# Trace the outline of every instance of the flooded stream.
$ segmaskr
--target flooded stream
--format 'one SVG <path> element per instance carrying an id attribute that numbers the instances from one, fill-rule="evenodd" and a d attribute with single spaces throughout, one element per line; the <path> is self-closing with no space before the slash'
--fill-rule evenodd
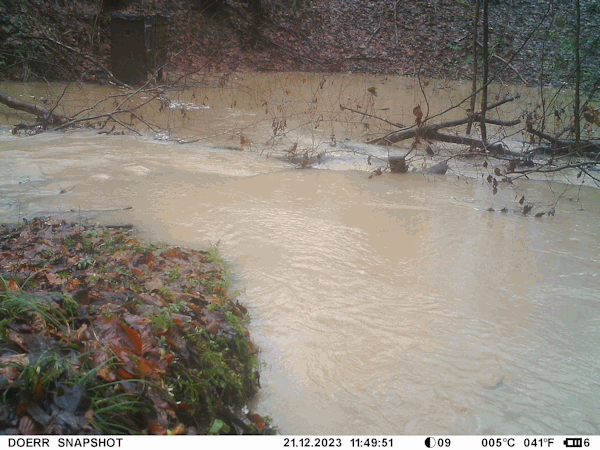
<path id="1" fill-rule="evenodd" d="M 133 208 L 102 215 L 101 221 L 135 223 L 147 239 L 200 248 L 219 242 L 252 317 L 251 332 L 262 353 L 261 391 L 252 408 L 273 418 L 282 434 L 423 434 L 600 434 L 600 230 L 600 191 L 537 181 L 522 182 L 493 194 L 484 179 L 463 177 L 456 167 L 445 177 L 387 173 L 370 179 L 364 155 L 340 155 L 329 160 L 329 170 L 302 169 L 269 155 L 278 146 L 331 145 L 331 133 L 341 143 L 347 136 L 358 143 L 364 123 L 331 124 L 323 133 L 299 115 L 295 133 L 270 144 L 273 117 L 257 122 L 258 107 L 241 103 L 217 107 L 204 99 L 211 109 L 197 109 L 193 114 L 208 114 L 205 125 L 196 117 L 186 127 L 171 124 L 179 136 L 193 136 L 203 125 L 215 135 L 235 128 L 237 132 L 203 143 L 179 145 L 146 137 L 100 135 L 87 131 L 14 137 L 6 125 L 0 135 L 0 220 L 13 222 L 43 212 Z M 555 217 L 523 217 L 517 201 L 522 194 L 537 205 L 551 205 L 559 195 Z M 294 86 L 319 94 L 318 103 L 333 105 L 340 95 L 320 93 L 319 81 L 303 83 L 301 75 Z M 372 80 L 354 88 L 341 76 L 328 78 L 327 83 L 339 83 L 346 97 L 359 98 Z M 387 98 L 400 89 L 398 81 L 380 80 L 377 98 Z M 238 144 L 241 132 L 259 148 L 237 151 L 221 147 Z M 394 121 L 408 120 L 417 91 L 413 86 L 411 97 Z M 289 110 L 288 128 L 296 120 Z M 4 123 L 13 124 L 15 117 L 8 115 Z"/>

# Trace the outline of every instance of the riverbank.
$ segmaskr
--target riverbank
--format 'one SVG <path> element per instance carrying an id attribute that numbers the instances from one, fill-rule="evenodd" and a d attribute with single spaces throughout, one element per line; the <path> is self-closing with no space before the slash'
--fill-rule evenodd
<path id="1" fill-rule="evenodd" d="M 35 219 L 21 226 L 0 225 L 0 388 L 5 401 L 0 407 L 0 432 L 8 434 L 268 434 L 274 431 L 260 415 L 248 413 L 245 405 L 260 387 L 258 349 L 250 339 L 246 324 L 249 320 L 246 309 L 229 290 L 229 273 L 216 248 L 200 251 L 139 241 L 131 226 L 100 226 Z"/>

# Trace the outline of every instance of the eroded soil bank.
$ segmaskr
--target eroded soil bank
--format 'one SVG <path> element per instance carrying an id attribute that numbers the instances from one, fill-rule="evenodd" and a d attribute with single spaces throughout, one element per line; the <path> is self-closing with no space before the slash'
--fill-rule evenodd
<path id="1" fill-rule="evenodd" d="M 257 348 L 250 339 L 246 327 L 247 311 L 229 291 L 229 273 L 216 248 L 201 251 L 140 242 L 128 225 L 107 227 L 36 219 L 18 227 L 0 225 L 0 387 L 4 399 L 0 407 L 0 433 L 7 434 L 266 434 L 274 431 L 259 414 L 249 414 L 244 405 L 259 389 Z"/>

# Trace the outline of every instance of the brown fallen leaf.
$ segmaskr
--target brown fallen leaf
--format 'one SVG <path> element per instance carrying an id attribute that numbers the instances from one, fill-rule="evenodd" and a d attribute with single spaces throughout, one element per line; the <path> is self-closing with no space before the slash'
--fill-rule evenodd
<path id="1" fill-rule="evenodd" d="M 249 413 L 247 416 L 251 421 L 258 431 L 262 433 L 264 430 L 266 426 L 266 424 L 262 416 L 258 414 L 254 413 Z"/>
<path id="2" fill-rule="evenodd" d="M 130 257 L 128 253 L 124 251 L 120 250 L 116 252 L 109 258 L 116 261 L 127 261 Z"/>
<path id="3" fill-rule="evenodd" d="M 256 354 L 259 352 L 259 348 L 250 340 L 249 341 L 248 340 L 249 344 L 250 353 L 252 354 Z"/>
<path id="4" fill-rule="evenodd" d="M 163 287 L 163 283 L 160 279 L 156 278 L 157 279 L 152 280 L 145 285 L 146 288 L 148 292 L 158 291 Z"/>
<path id="5" fill-rule="evenodd" d="M 218 334 L 220 327 L 219 323 L 215 320 L 208 325 L 206 326 L 206 330 L 210 332 L 211 334 L 216 335 Z"/>
<path id="6" fill-rule="evenodd" d="M 29 352 L 29 350 L 23 340 L 20 334 L 10 329 L 9 334 L 9 339 L 20 347 L 27 352 Z"/>
<path id="7" fill-rule="evenodd" d="M 148 425 L 148 428 L 149 434 L 154 435 L 167 435 L 167 428 L 162 424 L 156 421 L 150 421 Z"/>
<path id="8" fill-rule="evenodd" d="M 55 285 L 60 285 L 64 284 L 65 280 L 61 279 L 58 274 L 52 273 L 47 273 L 46 276 L 46 278 L 50 284 Z"/>
<path id="9" fill-rule="evenodd" d="M 145 254 L 140 259 L 141 264 L 146 264 L 150 269 L 153 268 L 156 263 L 156 259 L 153 253 L 149 252 Z"/>
<path id="10" fill-rule="evenodd" d="M 167 258 L 172 258 L 172 259 L 181 257 L 180 256 L 178 250 L 174 248 L 172 248 L 163 253 L 163 256 Z"/>
<path id="11" fill-rule="evenodd" d="M 12 292 L 16 292 L 20 291 L 20 288 L 17 282 L 14 278 L 11 278 L 9 281 L 8 286 L 8 290 Z"/>
<path id="12" fill-rule="evenodd" d="M 136 378 L 136 376 L 121 368 L 116 368 L 115 371 L 120 380 L 125 380 L 132 379 Z"/>
<path id="13" fill-rule="evenodd" d="M 179 423 L 168 433 L 171 435 L 182 435 L 186 433 L 186 427 L 183 423 Z"/>
<path id="14" fill-rule="evenodd" d="M 160 368 L 159 364 L 155 362 L 148 359 L 143 358 L 139 360 L 139 364 L 140 368 L 144 375 L 145 375 L 152 379 L 159 380 L 161 375 L 165 372 Z"/>
<path id="15" fill-rule="evenodd" d="M 21 435 L 31 435 L 38 434 L 36 429 L 36 425 L 33 419 L 29 416 L 24 416 L 20 419 L 19 424 L 19 431 Z"/>
<path id="16" fill-rule="evenodd" d="M 118 380 L 118 378 L 112 369 L 105 367 L 98 369 L 98 374 L 104 381 L 109 382 L 113 382 Z"/>
<path id="17" fill-rule="evenodd" d="M 87 340 L 89 340 L 91 336 L 90 332 L 88 330 L 88 326 L 85 322 L 80 328 L 72 332 L 73 336 L 73 339 L 77 342 L 81 342 Z"/>
<path id="18" fill-rule="evenodd" d="M 133 348 L 136 354 L 141 355 L 143 354 L 143 349 L 144 345 L 139 332 L 120 321 L 119 325 L 126 333 L 129 338 L 133 344 Z"/>
<path id="19" fill-rule="evenodd" d="M 82 281 L 76 278 L 71 278 L 66 285 L 66 289 L 69 291 L 73 291 L 77 289 L 82 285 Z"/>

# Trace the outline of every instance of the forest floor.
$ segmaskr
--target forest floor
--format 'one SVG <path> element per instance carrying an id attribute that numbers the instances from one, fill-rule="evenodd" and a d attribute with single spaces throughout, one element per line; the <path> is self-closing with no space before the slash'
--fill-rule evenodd
<path id="1" fill-rule="evenodd" d="M 48 219 L 35 219 L 19 226 L 0 225 L 0 388 L 3 400 L 0 406 L 0 434 L 266 434 L 274 432 L 260 415 L 242 411 L 259 387 L 257 348 L 251 341 L 246 327 L 247 311 L 229 290 L 229 274 L 215 247 L 202 251 L 141 242 L 127 225 L 103 227 Z"/>

